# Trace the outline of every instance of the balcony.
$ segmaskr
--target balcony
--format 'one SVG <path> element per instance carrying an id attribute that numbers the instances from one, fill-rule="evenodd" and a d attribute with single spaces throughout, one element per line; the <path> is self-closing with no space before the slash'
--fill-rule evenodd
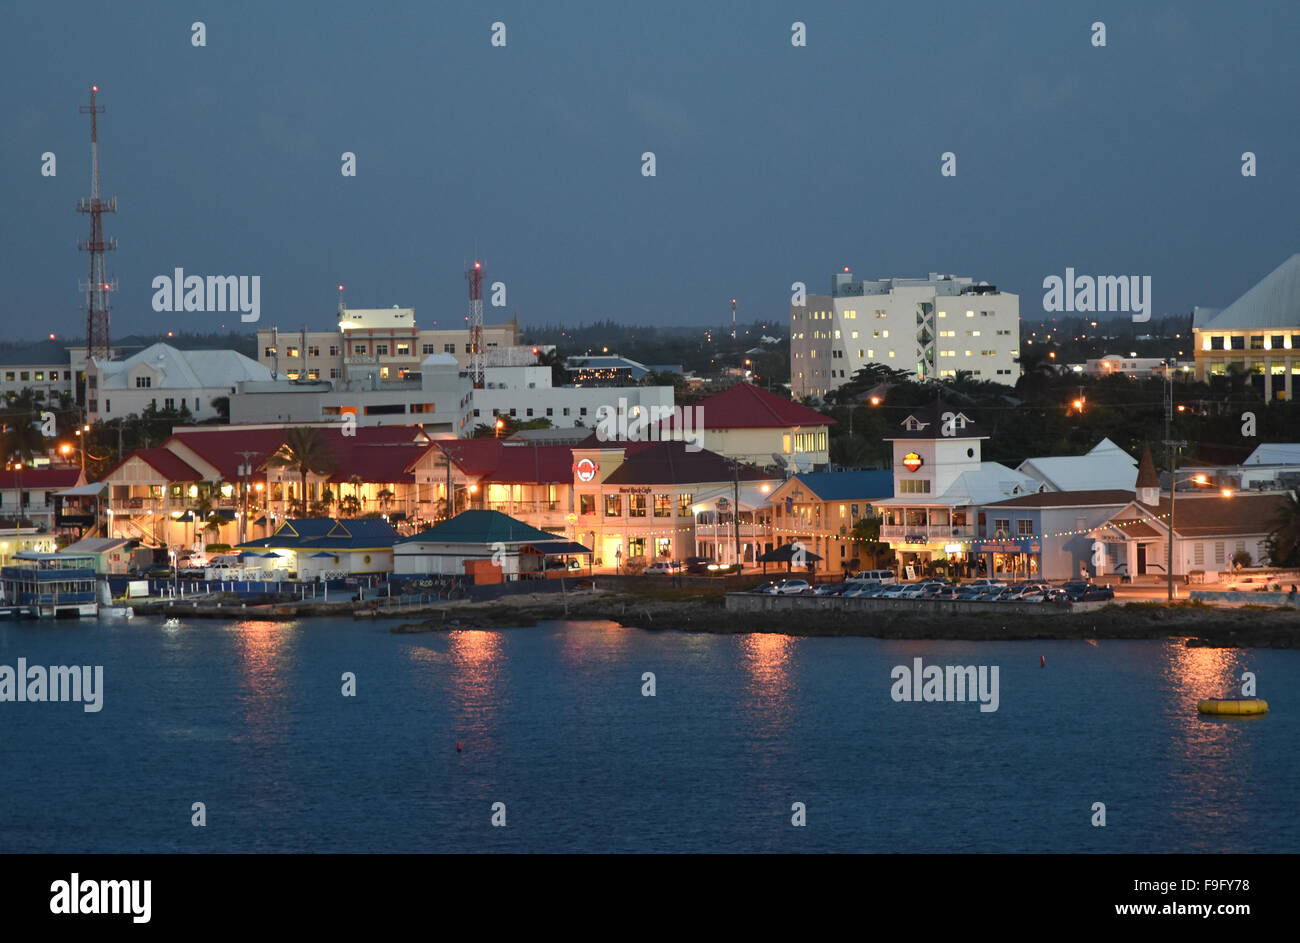
<path id="1" fill-rule="evenodd" d="M 925 541 L 951 539 L 971 539 L 975 537 L 975 529 L 972 525 L 952 524 L 917 525 L 882 525 L 880 539 L 885 542 L 917 542 L 918 537 Z"/>

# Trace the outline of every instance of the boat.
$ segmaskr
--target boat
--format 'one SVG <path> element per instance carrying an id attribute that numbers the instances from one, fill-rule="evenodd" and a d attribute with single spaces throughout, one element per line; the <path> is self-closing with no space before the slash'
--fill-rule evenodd
<path id="1" fill-rule="evenodd" d="M 0 568 L 0 591 L 9 605 L 39 618 L 93 617 L 97 615 L 99 607 L 95 590 L 95 556 L 87 554 L 49 553 L 30 551 L 20 551 L 12 556 L 10 565 Z"/>
<path id="2" fill-rule="evenodd" d="M 100 617 L 129 619 L 134 617 L 134 611 L 132 607 L 114 605 L 109 584 L 106 579 L 99 579 L 97 586 L 99 601 L 99 613 Z"/>
<path id="3" fill-rule="evenodd" d="M 176 628 L 180 627 L 181 623 L 177 617 L 169 617 L 163 622 L 163 627 L 168 628 Z"/>
<path id="4" fill-rule="evenodd" d="M 1261 698 L 1210 698 L 1198 701 L 1197 710 L 1201 714 L 1232 716 L 1239 716 L 1260 715 L 1268 712 L 1268 702 Z"/>

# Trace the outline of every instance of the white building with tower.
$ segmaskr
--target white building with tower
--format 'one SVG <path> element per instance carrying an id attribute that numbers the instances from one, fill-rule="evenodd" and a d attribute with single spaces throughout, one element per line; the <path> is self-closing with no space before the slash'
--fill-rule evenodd
<path id="1" fill-rule="evenodd" d="M 855 281 L 848 267 L 833 277 L 831 295 L 807 295 L 802 306 L 792 302 L 790 309 L 791 390 L 796 400 L 808 396 L 820 398 L 850 380 L 860 368 L 874 363 L 913 373 L 921 380 L 955 376 L 967 371 L 976 379 L 1014 385 L 1019 376 L 1019 297 L 986 283 L 932 272 L 924 279 L 889 278 Z"/>

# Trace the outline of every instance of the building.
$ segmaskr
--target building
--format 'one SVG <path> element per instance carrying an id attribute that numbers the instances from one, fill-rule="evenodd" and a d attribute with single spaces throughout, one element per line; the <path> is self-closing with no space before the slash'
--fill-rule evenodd
<path id="1" fill-rule="evenodd" d="M 1135 378 L 1165 377 L 1167 369 L 1165 358 L 1144 358 L 1111 354 L 1095 359 L 1087 359 L 1082 372 L 1098 377 L 1116 375 L 1123 375 Z M 1195 368 L 1194 363 L 1175 361 L 1172 368 L 1177 373 L 1192 373 Z"/>
<path id="2" fill-rule="evenodd" d="M 972 542 L 987 533 L 986 504 L 1048 490 L 1048 486 L 1032 476 L 998 463 L 981 461 L 981 441 L 987 437 L 976 423 L 959 411 L 939 402 L 934 407 L 918 410 L 903 419 L 895 435 L 886 439 L 893 443 L 894 497 L 877 502 L 876 507 L 882 514 L 881 539 L 893 547 L 902 567 L 912 566 L 915 575 L 936 564 L 968 567 Z M 1036 554 L 1036 550 L 1028 543 L 1006 553 Z M 1031 529 L 1023 535 L 992 534 L 1000 540 L 1034 536 Z"/>
<path id="3" fill-rule="evenodd" d="M 56 514 L 58 507 L 57 492 L 86 484 L 81 468 L 74 466 L 46 466 L 38 467 L 7 468 L 0 471 L 0 518 L 12 523 L 22 518 L 28 520 L 40 532 L 53 532 L 57 529 Z"/>
<path id="4" fill-rule="evenodd" d="M 233 350 L 178 350 L 164 343 L 156 343 L 125 359 L 103 362 L 92 359 L 87 368 L 87 416 L 89 422 L 109 421 L 143 413 L 146 408 L 186 410 L 198 421 L 219 417 L 220 413 L 211 401 L 232 395 L 241 381 L 265 381 L 270 379 L 270 371 Z"/>
<path id="5" fill-rule="evenodd" d="M 736 525 L 739 529 L 741 559 L 750 565 L 756 560 L 755 546 L 772 542 L 770 512 L 767 496 L 783 479 L 707 450 L 693 450 L 683 441 L 638 442 L 602 441 L 594 436 L 572 449 L 573 492 L 577 510 L 572 514 L 570 539 L 593 548 L 596 566 L 634 568 L 661 560 L 700 556 L 725 564 L 736 562 Z"/>
<path id="6" fill-rule="evenodd" d="M 275 327 L 258 330 L 258 361 L 277 378 L 320 380 L 342 380 L 350 373 L 375 372 L 379 380 L 400 380 L 409 372 L 417 372 L 430 354 L 451 354 L 462 369 L 470 365 L 471 343 L 468 327 L 462 326 L 451 329 L 418 329 L 413 308 L 347 309 L 340 304 L 335 328 L 327 331 L 283 331 Z M 502 324 L 483 326 L 484 361 L 491 364 L 530 363 L 536 359 L 532 348 L 520 347 L 517 319 Z"/>
<path id="7" fill-rule="evenodd" d="M 765 542 L 764 552 L 778 544 L 800 542 L 807 551 L 823 558 L 815 563 L 816 568 L 832 572 L 841 571 L 856 558 L 856 547 L 852 532 L 860 520 L 877 516 L 874 503 L 894 496 L 894 476 L 890 470 L 799 473 L 791 477 L 776 487 L 767 498 L 771 508 L 771 529 L 774 540 Z M 870 568 L 864 563 L 859 568 Z"/>
<path id="8" fill-rule="evenodd" d="M 1037 493 L 987 504 L 982 510 L 983 524 L 978 538 L 971 542 L 970 550 L 975 566 L 973 571 L 995 578 L 1065 580 L 1098 575 L 1093 562 L 1093 532 L 1133 500 L 1135 491 L 1130 489 L 1088 489 Z"/>
<path id="9" fill-rule="evenodd" d="M 1149 576 L 1167 578 L 1171 513 L 1173 518 L 1173 573 L 1176 581 L 1216 582 L 1220 573 L 1232 570 L 1234 554 L 1248 553 L 1253 564 L 1268 561 L 1267 543 L 1286 500 L 1286 494 L 1221 493 L 1182 495 L 1172 505 L 1168 493 L 1161 493 L 1149 455 L 1144 457 L 1135 498 L 1095 529 L 1090 536 L 1103 547 L 1098 576 L 1110 573 L 1130 578 Z"/>
<path id="10" fill-rule="evenodd" d="M 1120 490 L 1134 492 L 1138 461 L 1108 438 L 1104 438 L 1084 456 L 1051 456 L 1026 459 L 1015 470 L 1039 480 L 1052 492 L 1075 492 L 1089 490 Z"/>
<path id="11" fill-rule="evenodd" d="M 779 464 L 793 472 L 809 472 L 829 463 L 828 432 L 834 420 L 817 411 L 743 381 L 703 399 L 664 424 L 661 438 L 695 438 L 697 445 L 726 457 L 763 466 Z"/>
<path id="12" fill-rule="evenodd" d="M 1300 372 L 1300 257 L 1300 252 L 1290 257 L 1223 310 L 1198 308 L 1194 313 L 1193 326 L 1196 380 L 1205 381 L 1214 376 L 1223 376 L 1233 367 L 1244 371 L 1251 384 L 1267 401 L 1277 398 L 1292 399 Z"/>
<path id="13" fill-rule="evenodd" d="M 1207 484 L 1219 489 L 1227 488 L 1236 491 L 1263 491 L 1292 490 L 1300 487 L 1300 443 L 1263 443 L 1255 448 L 1247 458 L 1239 465 L 1182 466 L 1179 470 L 1181 477 L 1204 475 Z"/>
<path id="14" fill-rule="evenodd" d="M 230 422 L 239 424 L 275 422 L 316 423 L 324 421 L 351 422 L 357 426 L 406 425 L 419 426 L 430 434 L 465 435 L 470 432 L 472 382 L 450 354 L 431 354 L 420 363 L 418 371 L 405 371 L 400 379 L 381 379 L 372 371 L 362 379 L 311 380 L 282 378 L 273 380 L 240 382 L 230 400 Z"/>
<path id="15" fill-rule="evenodd" d="M 428 530 L 399 540 L 395 547 L 395 565 L 397 574 L 475 575 L 477 582 L 496 582 L 543 574 L 545 557 L 555 555 L 589 555 L 590 549 L 558 537 L 498 511 L 483 509 L 467 510 Z"/>
<path id="16" fill-rule="evenodd" d="M 293 518 L 283 521 L 271 536 L 239 543 L 235 549 L 240 555 L 245 568 L 258 567 L 274 571 L 286 570 L 301 580 L 331 579 L 349 575 L 379 574 L 393 572 L 393 547 L 399 536 L 387 520 L 379 519 L 339 520 L 328 518 Z M 261 552 L 260 559 L 249 552 Z"/>
<path id="17" fill-rule="evenodd" d="M 68 348 L 52 339 L 19 348 L 0 351 L 0 396 L 19 393 L 25 389 L 31 389 L 36 401 L 55 402 L 63 395 L 71 396 L 75 391 L 73 373 Z"/>
<path id="18" fill-rule="evenodd" d="M 641 411 L 656 417 L 671 415 L 674 404 L 673 386 L 650 386 L 578 383 L 559 387 L 551 386 L 551 369 L 544 365 L 485 367 L 484 387 L 471 390 L 472 416 L 467 425 L 470 433 L 479 423 L 491 427 L 497 416 L 508 416 L 520 422 L 544 419 L 559 428 L 596 427 L 602 407 L 634 415 Z"/>
<path id="19" fill-rule="evenodd" d="M 62 548 L 61 552 L 84 558 L 90 558 L 93 562 L 93 568 L 97 574 L 125 575 L 129 573 L 135 561 L 132 551 L 138 543 L 124 538 L 86 538 Z"/>
<path id="20" fill-rule="evenodd" d="M 573 385 L 588 386 L 634 386 L 651 373 L 663 373 L 682 374 L 681 364 L 669 364 L 647 365 L 620 355 L 603 354 L 570 356 L 566 359 L 565 368 Z"/>
<path id="21" fill-rule="evenodd" d="M 967 278 L 932 273 L 925 279 L 888 278 L 855 281 L 847 268 L 833 277 L 831 295 L 808 295 L 802 304 L 790 304 L 790 367 L 792 396 L 821 398 L 850 380 L 859 369 L 873 363 L 913 373 L 920 379 L 952 377 L 965 370 L 978 379 L 1014 385 L 1019 376 L 1019 296 Z"/>

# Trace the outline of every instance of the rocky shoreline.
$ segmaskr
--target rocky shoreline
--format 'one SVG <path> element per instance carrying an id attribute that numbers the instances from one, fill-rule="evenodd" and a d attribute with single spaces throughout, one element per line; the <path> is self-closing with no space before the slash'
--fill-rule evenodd
<path id="1" fill-rule="evenodd" d="M 1300 612 L 1293 608 L 1217 608 L 1186 603 L 1172 607 L 1151 603 L 1130 603 L 1048 619 L 991 608 L 988 612 L 942 616 L 910 612 L 867 613 L 839 609 L 797 614 L 789 611 L 734 612 L 726 610 L 718 596 L 668 600 L 605 592 L 571 593 L 561 601 L 552 594 L 515 597 L 491 603 L 449 603 L 438 607 L 425 620 L 397 625 L 389 631 L 400 634 L 476 628 L 524 627 L 551 620 L 608 620 L 630 628 L 723 634 L 770 633 L 809 637 L 870 637 L 891 639 L 1026 640 L 1061 639 L 1131 639 L 1184 638 L 1190 647 L 1300 648 Z"/>

